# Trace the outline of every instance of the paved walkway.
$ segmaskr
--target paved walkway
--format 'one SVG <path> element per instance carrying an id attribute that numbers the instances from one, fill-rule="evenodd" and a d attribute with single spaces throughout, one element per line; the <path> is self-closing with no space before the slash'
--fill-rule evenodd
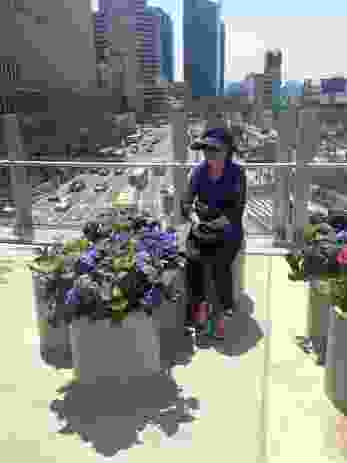
<path id="1" fill-rule="evenodd" d="M 324 370 L 294 346 L 294 336 L 304 334 L 307 293 L 304 285 L 289 283 L 286 278 L 288 270 L 284 261 L 279 257 L 248 256 L 246 261 L 245 292 L 240 312 L 227 327 L 227 337 L 224 346 L 205 346 L 194 351 L 189 340 L 180 350 L 187 366 L 178 365 L 172 370 L 173 383 L 182 388 L 177 397 L 167 380 L 143 389 L 127 397 L 121 391 L 112 391 L 112 399 L 105 405 L 98 394 L 77 397 L 70 393 L 64 397 L 56 391 L 72 379 L 71 370 L 56 370 L 47 366 L 40 360 L 36 321 L 33 313 L 31 276 L 25 265 L 29 258 L 20 256 L 17 249 L 17 255 L 0 258 L 1 316 L 2 335 L 0 342 L 2 373 L 0 379 L 0 402 L 2 417 L 0 432 L 0 447 L 3 461 L 72 462 L 132 462 L 193 461 L 208 463 L 217 459 L 221 462 L 235 461 L 244 463 L 343 462 L 346 458 L 335 448 L 335 423 L 336 413 L 324 395 L 322 382 Z M 51 408 L 64 410 L 69 419 L 59 423 Z M 272 265 L 271 286 L 267 288 L 268 274 Z M 83 441 L 81 435 L 88 438 L 93 444 Z M 157 396 L 161 394 L 161 403 L 156 403 Z M 149 414 L 156 425 L 149 424 Z M 136 438 L 143 442 L 136 445 Z"/>

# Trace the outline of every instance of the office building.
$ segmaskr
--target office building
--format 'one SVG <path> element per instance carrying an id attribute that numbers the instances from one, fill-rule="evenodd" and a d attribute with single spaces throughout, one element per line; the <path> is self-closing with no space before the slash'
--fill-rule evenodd
<path id="1" fill-rule="evenodd" d="M 220 96 L 224 96 L 224 88 L 225 82 L 224 84 L 225 64 L 225 24 L 222 20 L 220 25 L 221 29 L 220 36 L 220 89 L 219 94 Z"/>
<path id="2" fill-rule="evenodd" d="M 174 46 L 173 23 L 171 17 L 159 7 L 148 7 L 147 9 L 151 14 L 156 15 L 160 18 L 160 78 L 167 81 L 172 83 L 174 80 Z"/>
<path id="3" fill-rule="evenodd" d="M 15 75 L 13 71 L 17 70 L 17 77 L 29 82 L 33 85 L 42 86 L 52 89 L 70 89 L 86 91 L 95 91 L 97 84 L 96 61 L 92 14 L 89 3 L 84 0 L 63 0 L 58 2 L 53 0 L 41 2 L 1 2 L 0 7 L 0 23 L 2 40 L 0 46 L 0 66 L 3 72 L 1 77 L 11 80 Z M 78 118 L 70 118 L 62 109 L 61 113 L 34 115 L 32 119 L 23 129 L 25 148 L 29 153 L 34 151 L 61 153 L 65 151 L 65 145 L 78 127 Z M 5 63 L 12 63 L 10 67 Z M 30 127 L 31 123 L 36 129 Z"/>
<path id="4" fill-rule="evenodd" d="M 99 13 L 103 16 L 105 36 L 104 43 L 109 47 L 108 60 L 112 67 L 113 71 L 113 85 L 117 88 L 123 87 L 123 96 L 126 100 L 126 106 L 140 114 L 143 110 L 143 20 L 145 5 L 145 0 L 99 0 Z"/>
<path id="5" fill-rule="evenodd" d="M 153 11 L 149 8 L 145 8 L 143 27 L 144 36 L 143 54 L 144 100 L 144 113 L 167 113 L 168 95 L 168 87 L 164 80 L 161 79 L 161 27 L 161 17 L 157 14 L 153 14 Z"/>
<path id="6" fill-rule="evenodd" d="M 210 97 L 218 95 L 220 90 L 220 47 L 220 42 L 221 30 L 220 23 L 221 5 L 208 0 L 184 0 L 183 23 L 184 57 L 184 80 L 188 82 L 191 92 L 193 98 L 208 96 Z"/>
<path id="7" fill-rule="evenodd" d="M 279 88 L 281 87 L 282 77 L 282 52 L 278 49 L 271 51 L 267 51 L 265 55 L 264 78 L 264 91 L 263 95 L 264 99 L 263 102 L 265 111 L 272 111 L 272 105 L 273 97 L 279 96 Z M 278 92 L 273 90 L 278 90 Z"/>

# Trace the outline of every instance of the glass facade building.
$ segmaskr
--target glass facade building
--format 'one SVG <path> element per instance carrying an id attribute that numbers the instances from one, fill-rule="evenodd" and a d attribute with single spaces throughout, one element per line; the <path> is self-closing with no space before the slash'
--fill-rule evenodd
<path id="1" fill-rule="evenodd" d="M 158 16 L 160 19 L 160 44 L 161 48 L 160 53 L 160 75 L 161 79 L 166 80 L 170 82 L 174 82 L 174 44 L 173 23 L 171 17 L 159 7 L 148 7 L 147 9 L 154 15 Z"/>
<path id="2" fill-rule="evenodd" d="M 188 84 L 191 89 L 192 97 L 218 96 L 220 91 L 221 79 L 221 22 L 220 18 L 221 12 L 221 4 L 213 2 L 209 0 L 184 0 L 183 25 L 184 57 L 184 79 Z"/>

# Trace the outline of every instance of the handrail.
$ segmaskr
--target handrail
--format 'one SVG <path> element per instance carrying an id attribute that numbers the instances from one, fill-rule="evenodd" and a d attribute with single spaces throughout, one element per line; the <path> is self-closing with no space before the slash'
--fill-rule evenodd
<path id="1" fill-rule="evenodd" d="M 44 166 L 53 167 L 57 166 L 82 168 L 97 167 L 139 167 L 155 167 L 162 166 L 169 167 L 190 168 L 199 164 L 199 162 L 169 162 L 165 163 L 159 162 L 138 162 L 134 163 L 130 162 L 115 162 L 111 161 L 107 162 L 97 161 L 36 161 L 12 160 L 6 159 L 4 160 L 0 160 L 0 167 L 21 166 L 29 167 Z M 244 163 L 241 165 L 246 169 L 253 169 L 258 167 L 279 168 L 293 168 L 297 167 L 297 162 L 284 162 L 270 163 L 259 162 L 250 164 Z M 299 165 L 299 168 L 326 168 L 347 167 L 347 162 L 315 163 L 317 162 L 306 162 Z"/>
<path id="2" fill-rule="evenodd" d="M 245 248 L 241 250 L 241 253 L 245 255 L 255 255 L 273 257 L 279 257 L 284 256 L 288 254 L 288 250 L 294 248 L 288 242 L 288 248 L 282 247 L 273 247 L 263 248 L 259 247 Z M 0 256 L 1 254 L 1 248 L 2 246 L 6 247 L 10 246 L 15 248 L 34 249 L 39 249 L 48 245 L 52 245 L 52 241 L 41 241 L 31 242 L 23 240 L 16 240 L 16 242 L 10 242 L 0 241 Z M 283 247 L 284 245 L 287 243 L 283 243 Z"/>

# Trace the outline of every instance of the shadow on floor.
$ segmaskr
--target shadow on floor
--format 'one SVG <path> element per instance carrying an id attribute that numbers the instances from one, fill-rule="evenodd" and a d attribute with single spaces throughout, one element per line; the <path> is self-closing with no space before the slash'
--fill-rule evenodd
<path id="1" fill-rule="evenodd" d="M 61 369 L 69 369 L 73 368 L 72 355 L 71 351 L 66 352 L 61 349 L 52 350 L 54 349 L 47 350 L 41 349 L 41 359 L 48 365 L 58 370 Z"/>
<path id="2" fill-rule="evenodd" d="M 213 348 L 220 353 L 230 356 L 239 356 L 247 352 L 256 346 L 259 341 L 263 338 L 264 333 L 256 319 L 251 316 L 255 312 L 254 301 L 245 292 L 241 296 L 239 305 L 233 316 L 225 320 L 225 338 L 223 342 L 206 336 L 203 336 L 197 339 L 197 347 L 201 349 L 209 349 Z"/>
<path id="3" fill-rule="evenodd" d="M 15 259 L 7 259 L 3 258 L 5 259 L 0 259 L 0 284 L 7 284 L 8 282 L 8 278 L 6 277 L 9 273 L 13 272 L 15 263 Z"/>
<path id="4" fill-rule="evenodd" d="M 82 440 L 89 443 L 95 448 L 96 452 L 105 456 L 113 456 L 121 450 L 127 450 L 135 444 L 143 444 L 140 434 L 148 424 L 156 426 L 170 438 L 178 432 L 180 423 L 190 423 L 196 419 L 191 412 L 200 408 L 198 399 L 192 398 L 185 399 L 180 396 L 182 390 L 171 376 L 162 373 L 146 378 L 137 378 L 125 384 L 113 381 L 103 381 L 96 385 L 81 385 L 73 381 L 56 392 L 65 394 L 64 399 L 54 399 L 49 407 L 57 416 L 59 420 L 64 420 L 65 424 L 58 432 L 58 434 L 69 434 L 78 433 Z"/>

